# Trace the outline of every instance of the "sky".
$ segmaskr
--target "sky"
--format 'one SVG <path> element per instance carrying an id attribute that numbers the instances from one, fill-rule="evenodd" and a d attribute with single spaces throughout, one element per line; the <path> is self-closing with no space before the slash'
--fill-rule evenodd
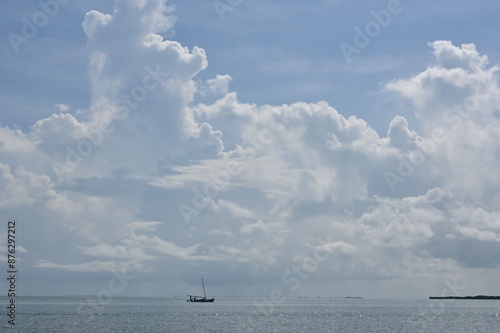
<path id="1" fill-rule="evenodd" d="M 277 298 L 304 296 L 415 298 L 485 294 L 499 295 L 498 278 L 500 271 L 500 91 L 499 2 L 459 0 L 317 1 L 206 0 L 24 1 L 7 0 L 0 3 L 0 263 L 7 268 L 7 221 L 16 220 L 16 257 L 18 290 L 21 295 L 88 295 L 98 300 L 121 296 L 174 296 L 201 292 L 200 277 L 204 277 L 208 292 L 214 296 L 253 296 Z"/>

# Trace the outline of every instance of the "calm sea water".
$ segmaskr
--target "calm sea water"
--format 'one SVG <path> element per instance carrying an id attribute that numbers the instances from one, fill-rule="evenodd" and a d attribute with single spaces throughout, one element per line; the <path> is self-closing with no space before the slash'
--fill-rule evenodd
<path id="1" fill-rule="evenodd" d="M 362 333 L 379 332 L 465 333 L 476 332 L 500 333 L 500 301 L 466 300 L 391 300 L 324 298 L 308 299 L 287 299 L 273 304 L 268 299 L 236 298 L 217 298 L 214 303 L 190 303 L 181 298 L 115 298 L 98 303 L 95 298 L 77 297 L 26 297 L 17 299 L 16 316 L 16 326 L 7 324 L 6 298 L 1 298 L 2 310 L 1 332 L 122 332 L 284 332 L 358 332 Z"/>

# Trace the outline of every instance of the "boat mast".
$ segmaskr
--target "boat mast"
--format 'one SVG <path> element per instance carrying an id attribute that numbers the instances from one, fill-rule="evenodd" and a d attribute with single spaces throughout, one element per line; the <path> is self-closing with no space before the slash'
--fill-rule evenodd
<path id="1" fill-rule="evenodd" d="M 204 294 L 204 298 L 206 298 L 206 294 L 204 284 L 203 277 L 202 279 L 202 283 Z"/>

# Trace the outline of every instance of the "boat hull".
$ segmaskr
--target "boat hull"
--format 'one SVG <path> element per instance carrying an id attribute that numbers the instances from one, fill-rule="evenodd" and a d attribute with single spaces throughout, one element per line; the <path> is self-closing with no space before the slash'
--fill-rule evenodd
<path id="1" fill-rule="evenodd" d="M 190 299 L 186 301 L 191 302 L 214 302 L 215 298 L 200 298 L 190 297 Z"/>
<path id="2" fill-rule="evenodd" d="M 215 298 L 209 298 L 207 299 L 203 299 L 193 300 L 190 302 L 214 302 Z"/>

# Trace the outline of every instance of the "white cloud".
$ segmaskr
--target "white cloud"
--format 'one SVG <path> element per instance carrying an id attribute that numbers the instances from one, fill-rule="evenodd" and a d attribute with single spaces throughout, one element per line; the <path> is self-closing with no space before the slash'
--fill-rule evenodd
<path id="1" fill-rule="evenodd" d="M 322 249 L 330 253 L 335 252 L 352 256 L 353 255 L 357 252 L 357 248 L 354 246 L 350 244 L 346 243 L 342 241 L 337 241 L 335 242 L 328 243 L 315 247 L 318 249 Z"/>
<path id="2" fill-rule="evenodd" d="M 226 74 L 227 75 L 216 75 L 216 77 L 212 79 L 207 80 L 205 84 L 203 81 L 198 82 L 197 91 L 202 97 L 209 96 L 214 96 L 219 98 L 228 94 L 229 92 L 229 84 L 232 79 L 231 76 Z"/>
<path id="3" fill-rule="evenodd" d="M 461 68 L 475 70 L 483 69 L 488 64 L 488 60 L 487 56 L 478 53 L 474 44 L 463 44 L 459 47 L 454 46 L 450 41 L 440 40 L 428 44 L 433 48 L 433 54 L 435 55 L 438 65 L 447 68 Z"/>
<path id="4" fill-rule="evenodd" d="M 68 105 L 63 103 L 61 103 L 53 105 L 61 112 L 66 112 L 70 110 L 71 110 L 71 106 Z"/>
<path id="5" fill-rule="evenodd" d="M 133 233 L 138 230 L 143 230 L 149 232 L 154 232 L 158 226 L 162 225 L 165 222 L 157 221 L 137 221 L 139 222 L 135 222 L 128 224 L 124 227 L 129 233 Z"/>
<path id="6" fill-rule="evenodd" d="M 280 229 L 280 225 L 276 223 L 265 223 L 261 220 L 256 221 L 258 222 L 243 225 L 240 229 L 241 234 L 249 234 L 260 233 L 269 234 L 275 231 Z"/>
<path id="7" fill-rule="evenodd" d="M 396 116 L 389 125 L 389 130 L 387 136 L 389 140 L 389 145 L 393 147 L 401 149 L 403 151 L 407 151 L 412 150 L 416 148 L 416 140 L 418 135 L 415 131 L 411 131 L 408 127 L 408 122 L 404 117 L 400 116 Z"/>
<path id="8" fill-rule="evenodd" d="M 472 227 L 458 227 L 458 232 L 462 235 L 468 238 L 476 239 L 480 241 L 491 241 L 500 242 L 500 236 L 498 232 L 488 231 L 482 230 Z"/>
<path id="9" fill-rule="evenodd" d="M 34 267 L 44 268 L 61 269 L 74 272 L 99 272 L 104 271 L 115 272 L 125 268 L 126 271 L 137 270 L 143 270 L 144 268 L 142 264 L 138 263 L 134 263 L 117 265 L 115 262 L 109 261 L 95 261 L 83 263 L 75 264 L 60 264 L 54 263 L 50 261 L 39 261 Z"/>
<path id="10" fill-rule="evenodd" d="M 316 273 L 325 281 L 339 279 L 373 280 L 439 274 L 444 269 L 460 269 L 473 266 L 498 270 L 499 226 L 500 181 L 496 175 L 500 163 L 498 66 L 489 66 L 487 57 L 478 53 L 473 44 L 455 45 L 446 41 L 431 42 L 436 64 L 409 78 L 392 81 L 384 87 L 413 102 L 418 125 L 397 114 L 387 126 L 387 136 L 380 136 L 363 118 L 345 116 L 326 102 L 261 105 L 241 102 L 229 88 L 230 75 L 218 75 L 204 82 L 195 76 L 208 66 L 207 56 L 201 47 L 186 48 L 178 42 L 166 40 L 159 33 L 171 32 L 175 19 L 165 1 L 138 2 L 118 0 L 113 14 L 89 11 L 82 25 L 88 40 L 91 98 L 88 109 L 73 116 L 65 104 L 56 105 L 60 112 L 39 120 L 25 132 L 0 126 L 0 186 L 0 207 L 13 215 L 29 212 L 33 229 L 39 224 L 50 226 L 41 236 L 52 236 L 55 229 L 63 229 L 68 240 L 59 246 L 68 256 L 42 251 L 34 262 L 37 268 L 85 272 L 116 271 L 119 267 L 173 276 L 164 263 L 173 264 L 180 275 L 192 269 L 210 269 L 207 262 L 244 275 L 262 275 L 260 283 L 274 283 L 288 264 L 300 263 L 319 247 L 312 239 L 329 236 L 329 240 L 320 246 L 330 254 Z M 59 178 L 53 171 L 54 161 L 66 167 Z M 272 69 L 279 72 L 288 66 L 302 65 L 308 71 L 307 63 L 298 62 Z M 186 207 L 193 216 L 185 217 L 179 207 Z M 37 253 L 35 244 L 27 254 Z M 471 245 L 469 253 L 459 249 Z"/>
<path id="11" fill-rule="evenodd" d="M 81 252 L 86 255 L 99 257 L 104 258 L 129 259 L 145 261 L 146 260 L 150 260 L 154 258 L 153 256 L 147 255 L 140 249 L 129 248 L 122 245 L 112 246 L 108 244 L 100 244 L 95 246 L 89 247 L 80 247 Z"/>
<path id="12" fill-rule="evenodd" d="M 251 219 L 255 218 L 254 214 L 249 210 L 231 201 L 222 200 L 218 200 L 217 203 L 217 209 L 225 212 L 230 215 L 231 218 L 246 219 Z"/>
<path id="13" fill-rule="evenodd" d="M 492 112 L 496 109 L 495 101 L 498 101 L 499 93 L 497 74 L 500 67 L 496 66 L 487 67 L 488 57 L 479 54 L 473 44 L 464 44 L 459 47 L 455 46 L 448 41 L 437 41 L 429 44 L 433 49 L 437 64 L 431 67 L 407 80 L 396 80 L 386 85 L 386 89 L 396 91 L 412 101 L 415 106 L 415 111 L 425 129 L 429 130 L 428 134 L 437 127 L 455 127 L 457 122 L 467 120 L 477 121 L 484 117 L 491 117 Z"/>

